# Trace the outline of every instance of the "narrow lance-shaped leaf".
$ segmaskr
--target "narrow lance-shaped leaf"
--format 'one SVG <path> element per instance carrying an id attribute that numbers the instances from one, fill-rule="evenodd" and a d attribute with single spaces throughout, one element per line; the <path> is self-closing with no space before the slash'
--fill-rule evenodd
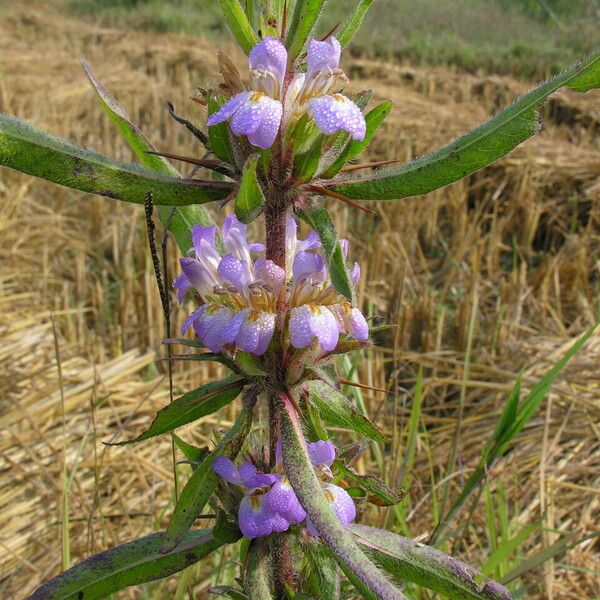
<path id="1" fill-rule="evenodd" d="M 274 600 L 271 590 L 271 567 L 269 557 L 266 546 L 266 540 L 258 539 L 252 542 L 248 553 L 245 567 L 244 582 L 244 590 L 248 598 L 252 600 Z"/>
<path id="2" fill-rule="evenodd" d="M 244 387 L 245 381 L 239 377 L 235 376 L 227 379 L 207 384 L 176 399 L 158 412 L 149 429 L 134 439 L 116 443 L 110 445 L 124 445 L 139 442 L 171 431 L 215 412 L 233 401 L 240 393 Z"/>
<path id="3" fill-rule="evenodd" d="M 340 523 L 326 499 L 309 457 L 301 426 L 292 402 L 283 394 L 281 398 L 284 405 L 281 428 L 283 463 L 286 474 L 302 506 L 319 532 L 323 541 L 330 549 L 346 575 L 365 598 L 377 600 L 403 600 L 405 597 L 367 557 L 354 541 L 348 530 Z"/>
<path id="4" fill-rule="evenodd" d="M 314 176 L 318 168 L 324 141 L 324 137 L 321 133 L 306 152 L 299 154 L 294 157 L 294 168 L 298 182 L 310 181 Z"/>
<path id="5" fill-rule="evenodd" d="M 164 532 L 153 534 L 97 554 L 81 562 L 49 581 L 39 588 L 30 596 L 28 600 L 94 600 L 108 597 L 112 593 L 133 585 L 144 583 L 169 576 L 186 568 L 202 559 L 223 544 L 214 538 L 210 530 L 196 530 L 186 534 L 177 550 L 166 554 L 159 551 L 165 536 Z"/>
<path id="6" fill-rule="evenodd" d="M 234 37 L 247 55 L 253 47 L 259 42 L 258 38 L 251 25 L 246 14 L 237 0 L 218 0 L 221 9 L 224 15 L 228 25 Z"/>
<path id="7" fill-rule="evenodd" d="M 195 471 L 183 489 L 168 526 L 161 551 L 168 552 L 174 549 L 182 540 L 215 491 L 217 483 L 217 477 L 212 468 L 212 463 L 217 456 L 225 455 L 232 459 L 236 457 L 250 429 L 252 421 L 252 409 L 244 407 L 238 416 L 234 425 L 227 433 L 213 451 L 202 462 Z"/>
<path id="8" fill-rule="evenodd" d="M 317 591 L 321 597 L 330 600 L 338 600 L 340 597 L 340 572 L 336 560 L 327 552 L 325 547 L 321 543 L 310 540 L 304 547 L 304 551 L 309 563 L 310 568 L 316 581 Z"/>
<path id="9" fill-rule="evenodd" d="M 377 428 L 374 424 L 370 421 L 353 406 L 350 400 L 337 390 L 324 382 L 318 381 L 310 381 L 308 384 L 309 398 L 318 409 L 324 421 L 331 425 L 350 429 L 373 440 L 384 442 L 386 438 Z"/>
<path id="10" fill-rule="evenodd" d="M 229 133 L 229 129 L 226 122 L 222 122 L 208 127 L 209 139 L 212 152 L 220 159 L 232 165 L 236 163 L 231 144 L 231 139 Z M 209 116 L 218 111 L 221 105 L 215 98 L 211 96 L 208 101 L 208 112 Z"/>
<path id="11" fill-rule="evenodd" d="M 83 69 L 99 97 L 103 108 L 122 134 L 143 165 L 147 168 L 167 176 L 180 177 L 180 173 L 170 162 L 163 157 L 152 154 L 156 149 L 133 122 L 123 107 L 97 79 L 91 69 L 86 63 L 82 63 Z M 194 205 L 186 207 L 180 207 L 175 209 L 171 218 L 170 214 L 172 209 L 162 206 L 157 210 L 164 226 L 170 219 L 170 228 L 181 251 L 184 255 L 192 245 L 191 229 L 194 224 L 208 226 L 213 224 L 210 216 L 201 205 Z"/>
<path id="12" fill-rule="evenodd" d="M 333 189 L 349 198 L 358 199 L 389 200 L 424 194 L 458 180 L 490 164 L 508 153 L 539 130 L 538 111 L 549 96 L 563 86 L 581 92 L 600 87 L 600 48 L 588 57 L 532 90 L 480 126 L 443 148 L 430 155 L 391 169 L 383 170 L 362 178 L 337 182 Z"/>
<path id="13" fill-rule="evenodd" d="M 349 44 L 362 24 L 366 15 L 374 0 L 360 0 L 355 9 L 350 11 L 350 15 L 340 29 L 340 30 L 336 37 L 342 46 Z"/>
<path id="14" fill-rule="evenodd" d="M 323 172 L 322 177 L 326 178 L 330 178 L 337 174 L 347 162 L 352 160 L 362 153 L 368 146 L 374 137 L 379 128 L 389 114 L 392 108 L 392 102 L 388 100 L 375 107 L 365 116 L 366 126 L 366 133 L 363 141 L 354 140 L 350 140 L 334 163 Z"/>
<path id="15" fill-rule="evenodd" d="M 257 177 L 257 165 L 260 158 L 260 154 L 252 154 L 247 160 L 245 164 L 238 192 L 235 201 L 235 214 L 240 221 L 247 224 L 253 221 L 260 213 L 265 200 L 264 195 Z"/>
<path id="16" fill-rule="evenodd" d="M 321 206 L 313 205 L 297 211 L 298 215 L 309 224 L 311 228 L 317 232 L 322 243 L 325 257 L 333 285 L 345 297 L 352 302 L 354 298 L 354 292 L 352 284 L 340 243 L 337 238 L 335 227 L 327 209 Z"/>
<path id="17" fill-rule="evenodd" d="M 398 491 L 394 491 L 375 475 L 361 475 L 354 471 L 351 467 L 347 466 L 340 460 L 336 460 L 334 464 L 334 470 L 346 480 L 355 484 L 366 491 L 371 495 L 367 497 L 368 501 L 379 506 L 392 506 L 401 502 L 404 497 L 404 493 L 402 490 Z"/>
<path id="18" fill-rule="evenodd" d="M 148 191 L 152 193 L 154 204 L 158 205 L 175 206 L 204 203 L 225 198 L 231 190 L 231 184 L 220 182 L 208 182 L 184 180 L 160 175 L 147 169 L 113 160 L 99 153 L 83 149 L 20 120 L 0 113 L 0 164 L 80 191 L 96 194 L 128 202 L 143 204 Z"/>
<path id="19" fill-rule="evenodd" d="M 510 600 L 511 596 L 506 588 L 481 574 L 472 567 L 429 546 L 381 529 L 360 525 L 351 525 L 350 528 L 355 538 L 365 550 L 366 554 L 382 569 L 399 578 L 438 592 L 450 598 L 462 600 Z"/>
<path id="20" fill-rule="evenodd" d="M 302 51 L 312 31 L 323 8 L 325 0 L 301 0 L 296 3 L 295 8 L 289 28 L 286 40 L 286 45 L 289 58 L 292 62 Z"/>

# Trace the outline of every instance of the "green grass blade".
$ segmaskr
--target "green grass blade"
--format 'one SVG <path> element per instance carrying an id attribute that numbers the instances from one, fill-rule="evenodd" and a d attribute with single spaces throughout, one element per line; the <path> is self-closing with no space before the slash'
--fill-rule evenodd
<path id="1" fill-rule="evenodd" d="M 555 378 L 569 361 L 581 348 L 593 334 L 598 326 L 595 325 L 582 335 L 556 364 L 537 383 L 525 399 L 522 404 L 509 427 L 489 446 L 484 449 L 480 462 L 465 484 L 460 494 L 443 518 L 441 518 L 430 540 L 432 544 L 438 544 L 442 539 L 442 535 L 448 526 L 470 496 L 480 485 L 489 469 L 498 457 L 505 453 L 513 439 L 525 426 L 548 392 Z M 504 421 L 508 411 L 513 412 L 513 405 L 515 401 L 515 390 L 520 389 L 520 383 L 518 379 L 509 397 L 508 406 L 501 417 Z"/>
<path id="2" fill-rule="evenodd" d="M 102 107 L 121 133 L 144 167 L 161 174 L 172 177 L 180 177 L 180 173 L 166 158 L 148 153 L 156 150 L 152 144 L 132 121 L 123 107 L 97 79 L 88 64 L 82 63 L 83 69 L 100 100 Z M 194 224 L 205 226 L 213 224 L 211 217 L 203 207 L 198 205 L 176 208 L 170 220 L 170 229 L 181 251 L 185 255 L 192 244 L 191 229 Z M 164 226 L 168 222 L 171 209 L 164 207 L 159 207 L 158 214 Z"/>
<path id="3" fill-rule="evenodd" d="M 369 9 L 374 2 L 374 0 L 360 0 L 356 7 L 342 26 L 336 36 L 342 47 L 348 45 L 354 37 L 361 26 Z"/>
<path id="4" fill-rule="evenodd" d="M 215 182 L 194 182 L 161 175 L 147 169 L 113 160 L 99 153 L 83 149 L 13 117 L 0 113 L 0 165 L 8 167 L 74 189 L 132 203 L 143 204 L 148 191 L 152 193 L 154 205 L 175 206 L 204 203 L 225 198 L 231 190 L 231 184 Z"/>
<path id="5" fill-rule="evenodd" d="M 448 597 L 463 600 L 511 600 L 508 591 L 501 585 L 476 572 L 474 568 L 429 546 L 381 529 L 360 525 L 351 525 L 350 530 L 367 554 L 380 568 L 397 577 L 438 592 Z"/>
<path id="6" fill-rule="evenodd" d="M 251 25 L 246 14 L 237 0 L 218 0 L 221 10 L 234 37 L 247 55 L 259 41 L 258 37 Z"/>
<path id="7" fill-rule="evenodd" d="M 30 596 L 28 600 L 94 600 L 104 598 L 115 592 L 130 586 L 163 578 L 180 571 L 200 560 L 223 544 L 215 539 L 210 530 L 188 531 L 177 550 L 163 555 L 160 551 L 165 535 L 163 532 L 150 535 L 100 553 L 84 560 L 40 587 Z"/>
<path id="8" fill-rule="evenodd" d="M 567 87 L 583 93 L 600 86 L 600 47 L 583 60 L 567 69 L 555 77 L 541 84 L 480 126 L 443 148 L 430 155 L 392 169 L 386 169 L 368 176 L 338 183 L 332 188 L 350 199 L 390 200 L 424 194 L 451 183 L 479 170 L 505 155 L 536 133 L 539 129 L 538 111 L 550 95 L 562 87 Z"/>

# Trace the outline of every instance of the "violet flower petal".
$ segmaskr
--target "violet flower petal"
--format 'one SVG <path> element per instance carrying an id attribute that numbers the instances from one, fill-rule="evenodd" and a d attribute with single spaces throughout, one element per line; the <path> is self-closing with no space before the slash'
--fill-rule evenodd
<path id="1" fill-rule="evenodd" d="M 251 70 L 264 71 L 272 74 L 278 82 L 280 91 L 282 88 L 287 66 L 288 55 L 285 47 L 280 40 L 270 36 L 267 36 L 258 44 L 252 49 L 249 55 L 249 65 Z"/>
<path id="2" fill-rule="evenodd" d="M 212 467 L 213 471 L 227 482 L 237 485 L 242 485 L 242 482 L 239 470 L 235 465 L 232 460 L 224 456 L 217 456 L 212 463 Z"/>
<path id="3" fill-rule="evenodd" d="M 329 441 L 325 441 L 321 440 L 313 443 L 308 443 L 308 453 L 312 463 L 316 467 L 323 465 L 330 466 L 333 464 L 336 455 L 335 450 L 335 446 Z"/>
<path id="4" fill-rule="evenodd" d="M 198 319 L 199 319 L 206 309 L 207 305 L 204 305 L 200 307 L 185 319 L 181 331 L 183 336 L 191 326 L 195 324 Z"/>
<path id="5" fill-rule="evenodd" d="M 266 494 L 265 501 L 268 507 L 272 512 L 282 516 L 291 524 L 296 524 L 302 522 L 306 517 L 306 513 L 300 504 L 292 487 L 286 477 L 275 483 L 269 492 Z"/>
<path id="6" fill-rule="evenodd" d="M 340 327 L 334 315 L 327 307 L 319 306 L 312 304 L 306 304 L 292 309 L 289 324 L 290 340 L 292 345 L 297 348 L 305 348 L 311 344 L 313 337 L 316 337 L 320 343 L 323 351 L 328 352 L 333 350 L 337 345 L 340 331 Z"/>
<path id="7" fill-rule="evenodd" d="M 309 104 L 310 110 L 317 126 L 321 131 L 327 135 L 331 135 L 340 131 L 345 131 L 349 133 L 354 140 L 361 141 L 364 139 L 366 132 L 366 124 L 364 116 L 358 106 L 349 99 L 341 94 L 326 95 L 310 100 Z"/>
<path id="8" fill-rule="evenodd" d="M 335 37 L 331 36 L 327 40 L 321 41 L 313 39 L 309 42 L 307 52 L 307 77 L 312 78 L 320 72 L 338 69 L 341 57 L 341 46 L 339 42 Z"/>
<path id="9" fill-rule="evenodd" d="M 253 92 L 249 91 L 245 91 L 236 95 L 227 102 L 216 112 L 209 117 L 207 122 L 208 126 L 213 126 L 222 122 L 223 122 L 232 116 L 240 106 L 242 104 L 247 101 L 250 96 Z"/>
<path id="10" fill-rule="evenodd" d="M 321 254 L 310 252 L 299 251 L 294 257 L 292 268 L 293 280 L 296 283 L 309 278 L 315 282 L 323 282 L 326 276 L 325 262 Z"/>
<path id="11" fill-rule="evenodd" d="M 177 290 L 177 295 L 180 305 L 184 300 L 187 293 L 192 287 L 191 283 L 183 271 L 174 279 L 173 284 L 173 288 Z"/>
<path id="12" fill-rule="evenodd" d="M 251 539 L 268 535 L 272 532 L 272 515 L 264 505 L 263 496 L 250 495 L 252 496 L 246 496 L 241 500 L 238 512 L 238 523 L 244 536 Z"/>
<path id="13" fill-rule="evenodd" d="M 244 351 L 257 355 L 262 355 L 267 349 L 273 335 L 275 323 L 275 314 L 264 311 L 259 312 L 249 311 L 241 325 L 235 339 L 237 347 Z"/>
<path id="14" fill-rule="evenodd" d="M 238 292 L 243 292 L 246 288 L 249 282 L 249 275 L 247 266 L 237 258 L 230 254 L 228 254 L 221 259 L 217 271 L 218 275 L 224 280 L 234 286 Z"/>

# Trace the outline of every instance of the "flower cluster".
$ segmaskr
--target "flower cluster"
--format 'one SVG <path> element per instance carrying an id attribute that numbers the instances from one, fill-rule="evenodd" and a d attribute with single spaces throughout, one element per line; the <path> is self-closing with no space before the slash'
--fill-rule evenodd
<path id="1" fill-rule="evenodd" d="M 219 352 L 225 347 L 236 348 L 257 355 L 265 354 L 274 334 L 278 301 L 284 294 L 286 332 L 283 342 L 299 349 L 310 347 L 316 339 L 325 353 L 336 349 L 340 335 L 347 334 L 362 342 L 368 338 L 368 326 L 361 312 L 339 293 L 331 282 L 324 258 L 319 250 L 321 245 L 316 234 L 312 231 L 304 241 L 297 238 L 297 222 L 289 215 L 286 224 L 286 255 L 288 262 L 285 270 L 264 257 L 265 247 L 261 244 L 247 243 L 246 226 L 232 216 L 227 216 L 221 234 L 223 254 L 219 250 L 216 227 L 195 226 L 192 231 L 194 257 L 180 258 L 182 272 L 174 282 L 181 303 L 189 290 L 194 290 L 201 306 L 185 320 L 182 333 L 193 327 L 202 343 L 212 352 Z M 351 275 L 353 282 L 359 281 L 360 267 L 355 262 Z M 341 241 L 345 255 L 348 250 L 348 242 Z"/>
<path id="2" fill-rule="evenodd" d="M 319 129 L 328 136 L 342 130 L 348 132 L 353 139 L 363 141 L 366 131 L 365 119 L 359 107 L 347 97 L 339 93 L 330 93 L 337 80 L 348 80 L 339 67 L 341 48 L 339 41 L 333 36 L 324 41 L 312 40 L 308 44 L 306 73 L 294 74 L 288 84 L 288 56 L 284 45 L 277 38 L 266 37 L 248 54 L 252 89 L 241 92 L 228 101 L 208 119 L 208 125 L 212 126 L 230 119 L 231 130 L 236 136 L 245 135 L 253 145 L 266 149 L 272 146 L 281 127 L 286 128 L 291 121 L 306 113 L 310 115 Z"/>
<path id="3" fill-rule="evenodd" d="M 320 535 L 300 504 L 283 470 L 280 442 L 277 447 L 275 474 L 259 474 L 255 465 L 248 460 L 238 468 L 228 457 L 220 456 L 215 459 L 212 467 L 215 472 L 226 481 L 240 488 L 244 494 L 238 508 L 238 524 L 244 536 L 250 539 L 266 536 L 274 532 L 284 532 L 292 525 L 305 522 L 308 532 L 315 536 Z M 323 482 L 325 495 L 338 519 L 346 527 L 356 518 L 356 510 L 353 500 L 343 488 L 328 482 L 332 477 L 330 468 L 335 458 L 335 448 L 331 442 L 321 441 L 307 444 L 311 461 L 318 475 Z"/>

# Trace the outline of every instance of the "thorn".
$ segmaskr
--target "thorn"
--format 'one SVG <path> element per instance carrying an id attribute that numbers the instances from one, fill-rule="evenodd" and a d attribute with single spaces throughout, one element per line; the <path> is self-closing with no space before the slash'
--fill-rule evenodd
<path id="1" fill-rule="evenodd" d="M 362 169 L 371 168 L 377 168 L 394 164 L 401 163 L 401 160 L 387 160 L 383 161 L 377 161 L 369 163 L 351 164 L 346 166 L 341 169 L 341 172 L 350 172 Z"/>
<path id="2" fill-rule="evenodd" d="M 314 192 L 339 200 L 344 203 L 348 205 L 372 215 L 375 215 L 375 212 L 353 201 L 338 193 L 323 187 L 317 186 L 310 186 L 309 189 Z"/>
<path id="3" fill-rule="evenodd" d="M 209 141 L 207 135 L 199 129 L 193 124 L 189 121 L 177 115 L 175 112 L 174 106 L 171 102 L 167 102 L 167 107 L 170 114 L 177 122 L 185 126 L 205 147 L 210 146 Z"/>
<path id="4" fill-rule="evenodd" d="M 147 151 L 147 154 L 155 155 L 180 161 L 207 168 L 225 175 L 232 176 L 232 171 L 227 166 L 226 164 L 219 160 L 209 159 L 201 159 L 192 157 L 188 157 L 181 155 L 172 153 L 155 151 Z"/>
<path id="5" fill-rule="evenodd" d="M 377 391 L 387 394 L 391 392 L 388 390 L 383 388 L 375 387 L 344 379 L 339 379 L 341 384 L 355 387 L 368 390 Z"/>
<path id="6" fill-rule="evenodd" d="M 327 40 L 328 38 L 334 34 L 340 25 L 342 21 L 338 21 L 334 26 L 326 35 L 321 38 L 321 41 Z"/>

